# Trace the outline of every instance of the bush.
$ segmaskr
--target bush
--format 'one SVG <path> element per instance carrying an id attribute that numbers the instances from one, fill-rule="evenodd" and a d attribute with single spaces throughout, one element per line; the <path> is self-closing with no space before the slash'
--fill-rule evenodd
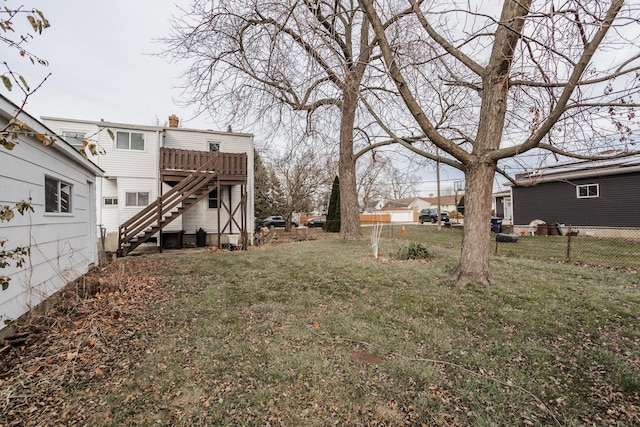
<path id="1" fill-rule="evenodd" d="M 408 246 L 400 249 L 394 257 L 401 260 L 418 259 L 423 259 L 432 257 L 427 248 L 423 245 L 419 243 L 410 243 Z"/>

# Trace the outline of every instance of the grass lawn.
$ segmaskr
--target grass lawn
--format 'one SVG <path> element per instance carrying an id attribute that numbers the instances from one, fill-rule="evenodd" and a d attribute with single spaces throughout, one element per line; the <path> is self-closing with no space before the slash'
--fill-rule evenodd
<path id="1" fill-rule="evenodd" d="M 88 367 L 86 375 L 62 375 L 64 403 L 57 415 L 71 423 L 98 425 L 327 426 L 389 426 L 640 425 L 640 279 L 636 271 L 598 268 L 512 256 L 492 256 L 493 285 L 458 288 L 448 279 L 458 263 L 461 233 L 417 226 L 400 235 L 400 227 L 383 229 L 380 249 L 383 258 L 374 261 L 368 239 L 349 243 L 328 235 L 320 239 L 280 243 L 282 234 L 276 233 L 271 244 L 245 252 L 174 252 L 119 259 L 120 283 L 132 283 L 132 275 L 161 289 L 160 295 L 138 296 L 144 309 L 129 315 L 124 307 L 109 328 L 97 321 L 91 330 L 97 341 L 86 346 L 86 337 L 77 338 L 79 354 L 113 354 L 100 365 L 99 376 Z M 392 256 L 412 241 L 422 243 L 434 254 L 430 260 L 399 261 Z M 30 402 L 6 396 L 17 390 L 15 377 L 28 384 L 34 375 L 0 374 L 0 401 Z M 101 297 L 118 303 L 128 294 L 124 287 Z M 46 410 L 39 409 L 30 416 L 42 423 Z M 15 412 L 6 424 L 20 420 L 21 412 Z M 121 351 L 109 353 L 110 344 Z M 133 331 L 124 341 L 121 335 Z"/>

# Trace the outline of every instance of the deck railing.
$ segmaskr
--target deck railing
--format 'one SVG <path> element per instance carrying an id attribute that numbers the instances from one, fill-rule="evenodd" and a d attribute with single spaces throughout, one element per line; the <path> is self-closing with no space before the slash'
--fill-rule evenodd
<path id="1" fill-rule="evenodd" d="M 247 176 L 247 155 L 244 153 L 211 152 L 168 148 L 161 148 L 160 153 L 160 170 L 190 171 L 195 171 L 208 163 L 213 166 L 208 170 L 216 172 L 217 176 Z M 211 162 L 214 158 L 216 160 Z"/>

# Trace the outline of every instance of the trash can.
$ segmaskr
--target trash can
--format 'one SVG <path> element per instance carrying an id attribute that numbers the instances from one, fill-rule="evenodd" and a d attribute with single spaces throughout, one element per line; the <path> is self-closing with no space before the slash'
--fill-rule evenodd
<path id="1" fill-rule="evenodd" d="M 196 232 L 196 239 L 197 247 L 204 247 L 206 244 L 206 235 L 207 235 L 206 231 L 201 228 Z"/>
<path id="2" fill-rule="evenodd" d="M 545 222 L 545 224 L 538 224 L 536 234 L 539 236 L 547 236 L 548 234 L 548 226 Z"/>
<path id="3" fill-rule="evenodd" d="M 491 220 L 491 232 L 494 233 L 500 233 L 502 224 L 502 218 L 500 217 L 492 217 Z"/>
<path id="4" fill-rule="evenodd" d="M 232 234 L 228 235 L 228 240 L 230 248 L 230 250 L 234 250 L 238 245 L 239 239 L 240 236 L 237 234 Z"/>

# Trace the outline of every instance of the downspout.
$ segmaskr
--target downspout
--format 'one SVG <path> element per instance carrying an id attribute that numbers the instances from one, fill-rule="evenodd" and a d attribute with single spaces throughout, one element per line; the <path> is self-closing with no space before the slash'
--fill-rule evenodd
<path id="1" fill-rule="evenodd" d="M 156 154 L 157 160 L 156 177 L 156 181 L 158 184 L 158 188 L 157 192 L 158 196 L 158 225 L 159 227 L 162 219 L 162 202 L 163 188 L 162 181 L 160 173 L 160 150 L 164 145 L 164 129 L 162 130 L 156 130 L 156 137 L 157 147 Z M 163 248 L 162 239 L 162 228 L 159 228 L 158 235 L 157 244 L 159 252 L 161 253 Z"/>

